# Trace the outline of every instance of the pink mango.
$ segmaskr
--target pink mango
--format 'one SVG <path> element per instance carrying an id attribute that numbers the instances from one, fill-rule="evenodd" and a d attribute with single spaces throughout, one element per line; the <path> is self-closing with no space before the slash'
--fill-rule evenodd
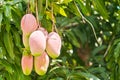
<path id="1" fill-rule="evenodd" d="M 52 32 L 48 34 L 48 37 L 46 43 L 46 50 L 48 54 L 51 58 L 56 58 L 60 55 L 61 45 L 61 39 L 59 35 L 55 32 Z"/>
<path id="2" fill-rule="evenodd" d="M 23 55 L 21 61 L 22 70 L 25 75 L 29 75 L 32 71 L 33 67 L 33 56 L 31 55 Z"/>
<path id="3" fill-rule="evenodd" d="M 41 27 L 37 29 L 41 31 L 44 33 L 44 34 L 47 40 L 48 33 L 46 29 L 42 27 Z"/>
<path id="4" fill-rule="evenodd" d="M 30 35 L 30 33 L 36 30 L 38 26 L 37 23 L 36 18 L 31 14 L 26 14 L 22 17 L 21 22 L 21 28 L 24 34 L 26 35 Z"/>
<path id="5" fill-rule="evenodd" d="M 24 45 L 27 50 L 29 50 L 29 36 L 23 34 L 22 39 Z"/>
<path id="6" fill-rule="evenodd" d="M 46 39 L 42 31 L 37 31 L 39 30 L 35 31 L 32 33 L 31 34 L 29 38 L 29 42 L 31 54 L 34 56 L 38 56 L 42 54 L 45 50 L 46 46 Z"/>
<path id="7" fill-rule="evenodd" d="M 47 71 L 49 64 L 49 58 L 46 52 L 42 53 L 42 55 L 34 57 L 34 64 L 35 72 L 39 75 L 44 75 Z"/>

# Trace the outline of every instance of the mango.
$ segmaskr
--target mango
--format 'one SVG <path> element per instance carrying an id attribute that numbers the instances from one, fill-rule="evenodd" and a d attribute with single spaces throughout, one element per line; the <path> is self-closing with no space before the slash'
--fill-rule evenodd
<path id="1" fill-rule="evenodd" d="M 42 31 L 46 38 L 47 40 L 48 33 L 46 29 L 42 27 L 39 27 L 38 30 Z"/>
<path id="2" fill-rule="evenodd" d="M 25 75 L 30 75 L 31 71 L 32 73 L 33 65 L 33 56 L 31 55 L 23 55 L 21 61 L 22 70 Z"/>
<path id="3" fill-rule="evenodd" d="M 30 33 L 36 30 L 38 26 L 36 19 L 34 16 L 35 15 L 30 14 L 26 14 L 22 17 L 21 22 L 21 28 L 24 34 L 26 35 L 30 35 Z"/>
<path id="4" fill-rule="evenodd" d="M 42 55 L 34 57 L 34 65 L 35 71 L 38 75 L 42 75 L 46 74 L 49 64 L 49 58 L 46 52 L 45 51 Z"/>
<path id="5" fill-rule="evenodd" d="M 29 43 L 31 54 L 34 56 L 39 56 L 45 51 L 46 45 L 46 39 L 42 31 L 37 30 L 37 31 L 32 32 L 29 38 Z"/>
<path id="6" fill-rule="evenodd" d="M 50 32 L 52 33 L 49 33 L 47 38 L 46 45 L 46 50 L 48 54 L 51 58 L 56 58 L 60 55 L 61 45 L 61 39 L 59 35 L 55 32 Z"/>

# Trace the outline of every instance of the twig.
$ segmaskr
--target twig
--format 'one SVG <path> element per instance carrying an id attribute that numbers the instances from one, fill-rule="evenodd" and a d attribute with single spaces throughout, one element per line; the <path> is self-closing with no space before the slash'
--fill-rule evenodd
<path id="1" fill-rule="evenodd" d="M 75 0 L 74 2 L 76 7 L 83 20 L 86 20 L 84 21 L 88 22 L 92 29 L 96 40 L 99 45 L 98 39 L 94 28 L 94 27 L 91 22 L 84 17 L 82 13 L 79 9 L 76 3 L 75 4 Z"/>
<path id="2" fill-rule="evenodd" d="M 116 36 L 113 36 L 110 42 L 109 43 L 109 44 L 105 52 L 104 57 L 105 58 L 108 53 L 109 50 L 115 37 Z"/>
<path id="3" fill-rule="evenodd" d="M 51 3 L 51 7 L 52 19 L 52 24 L 53 22 L 52 27 L 52 33 L 54 30 L 54 19 L 53 8 L 53 3 Z"/>
<path id="4" fill-rule="evenodd" d="M 53 2 L 51 6 L 52 18 L 52 24 L 53 22 L 52 27 L 52 31 L 54 31 L 58 33 L 55 23 L 54 19 L 53 6 Z"/>
<path id="5" fill-rule="evenodd" d="M 30 13 L 30 0 L 28 0 L 27 9 L 27 13 Z"/>
<path id="6" fill-rule="evenodd" d="M 36 2 L 36 16 L 38 27 L 40 27 L 38 14 L 38 0 L 36 0 L 35 4 Z"/>

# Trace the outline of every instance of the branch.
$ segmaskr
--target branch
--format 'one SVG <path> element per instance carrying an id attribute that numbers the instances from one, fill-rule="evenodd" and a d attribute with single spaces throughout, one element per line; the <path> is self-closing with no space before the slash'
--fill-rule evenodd
<path id="1" fill-rule="evenodd" d="M 79 9 L 76 3 L 75 4 L 75 0 L 74 3 L 77 9 L 83 20 L 85 20 L 88 24 L 89 22 L 89 26 L 90 25 L 92 29 L 96 40 L 99 45 L 98 39 L 94 28 L 94 27 L 90 21 L 84 17 L 82 13 Z"/>
<path id="2" fill-rule="evenodd" d="M 105 58 L 108 53 L 109 50 L 111 46 L 113 41 L 115 38 L 115 36 L 113 36 L 110 42 L 109 43 L 109 44 L 105 52 L 104 57 Z"/>

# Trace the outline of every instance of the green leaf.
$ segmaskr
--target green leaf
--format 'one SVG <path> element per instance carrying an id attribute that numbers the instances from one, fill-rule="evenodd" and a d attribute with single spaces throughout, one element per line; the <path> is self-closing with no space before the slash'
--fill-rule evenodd
<path id="1" fill-rule="evenodd" d="M 57 78 L 51 79 L 49 80 L 64 80 L 64 78 L 58 77 Z"/>
<path id="2" fill-rule="evenodd" d="M 1 39 L 0 42 L 0 58 L 3 59 L 6 53 L 6 51 L 3 43 Z M 0 37 L 1 37 L 1 36 L 0 35 Z"/>
<path id="3" fill-rule="evenodd" d="M 56 22 L 56 20 L 54 16 L 51 15 L 53 14 L 49 11 L 46 11 L 46 14 L 48 18 L 52 21 L 54 21 L 55 24 Z"/>
<path id="4" fill-rule="evenodd" d="M 86 6 L 85 6 L 83 1 L 81 0 L 76 0 L 80 7 L 80 8 L 82 11 L 84 15 L 89 16 L 90 14 Z"/>
<path id="5" fill-rule="evenodd" d="M 95 53 L 96 54 L 103 50 L 107 48 L 107 46 L 103 45 L 100 46 L 95 48 L 92 52 L 92 53 L 95 57 Z"/>
<path id="6" fill-rule="evenodd" d="M 4 80 L 2 77 L 2 75 L 0 75 L 0 80 Z"/>
<path id="7" fill-rule="evenodd" d="M 80 74 L 86 78 L 88 79 L 86 80 L 101 80 L 99 78 L 89 73 L 80 72 Z"/>
<path id="8" fill-rule="evenodd" d="M 43 25 L 44 27 L 48 32 L 52 31 L 52 25 L 51 21 L 46 19 L 47 18 L 43 18 L 41 22 L 42 23 L 42 27 Z"/>
<path id="9" fill-rule="evenodd" d="M 1 24 L 3 17 L 3 15 L 1 11 L 0 14 L 0 33 L 1 31 Z"/>
<path id="10" fill-rule="evenodd" d="M 35 0 L 30 0 L 30 11 L 35 12 Z"/>
<path id="11" fill-rule="evenodd" d="M 5 5 L 4 8 L 4 12 L 5 16 L 11 19 L 12 18 L 11 13 L 11 6 L 7 5 Z"/>
<path id="12" fill-rule="evenodd" d="M 64 2 L 63 3 L 67 4 L 71 2 L 73 0 L 60 0 Z"/>
<path id="13" fill-rule="evenodd" d="M 53 9 L 55 12 L 60 14 L 66 17 L 67 17 L 67 15 L 62 7 L 59 6 L 54 3 L 53 5 Z"/>
<path id="14" fill-rule="evenodd" d="M 80 74 L 80 72 L 75 72 L 73 73 L 72 73 L 68 76 L 67 77 L 68 80 L 70 79 L 71 80 L 88 80 L 88 79 Z"/>
<path id="15" fill-rule="evenodd" d="M 115 62 L 119 61 L 118 60 L 119 55 L 120 57 L 120 42 L 119 42 L 114 50 L 114 52 Z"/>
<path id="16" fill-rule="evenodd" d="M 89 20 L 90 24 L 91 22 L 93 26 L 97 29 L 98 29 L 98 26 L 95 16 L 87 16 L 86 19 Z"/>
<path id="17" fill-rule="evenodd" d="M 96 8 L 100 13 L 104 19 L 108 19 L 109 15 L 108 16 L 108 12 L 105 7 L 103 0 L 92 0 L 92 2 L 94 6 L 94 8 Z"/>
<path id="18" fill-rule="evenodd" d="M 80 47 L 80 44 L 75 36 L 73 32 L 69 31 L 66 33 L 66 35 L 71 43 L 75 46 L 78 47 Z"/>
<path id="19" fill-rule="evenodd" d="M 80 16 L 80 15 L 74 3 L 70 2 L 72 3 L 69 3 L 68 7 L 69 11 L 76 15 L 77 16 L 81 17 Z"/>
<path id="20" fill-rule="evenodd" d="M 39 20 L 41 21 L 43 19 L 45 11 L 45 8 L 43 6 L 43 1 L 45 0 L 38 0 L 38 12 Z"/>
<path id="21" fill-rule="evenodd" d="M 10 32 L 8 33 L 9 32 L 5 32 L 3 38 L 4 36 L 4 44 L 9 55 L 13 60 L 15 56 L 13 48 L 14 48 L 13 43 L 12 36 Z"/>
<path id="22" fill-rule="evenodd" d="M 120 66 L 118 69 L 118 75 L 120 75 Z M 119 78 L 120 80 L 120 76 L 118 76 Z"/>
<path id="23" fill-rule="evenodd" d="M 22 48 L 21 43 L 22 45 L 21 41 L 21 38 L 20 33 L 16 30 L 18 29 L 12 29 L 13 38 L 15 42 L 15 44 L 18 48 Z"/>
<path id="24" fill-rule="evenodd" d="M 114 60 L 114 58 L 111 58 L 107 64 L 107 68 L 113 70 L 112 68 L 115 63 Z"/>
<path id="25" fill-rule="evenodd" d="M 0 58 L 3 59 L 6 54 L 6 51 L 4 47 L 0 47 Z"/>
<path id="26" fill-rule="evenodd" d="M 77 27 L 73 29 L 73 31 L 77 38 L 80 39 L 81 43 L 84 44 L 85 44 L 87 40 L 87 36 L 85 31 L 83 30 L 85 29 L 79 29 L 81 28 Z"/>
<path id="27" fill-rule="evenodd" d="M 13 72 L 12 64 L 10 64 L 7 60 L 3 59 L 0 59 L 0 63 L 4 68 L 5 66 L 5 70 L 10 74 L 14 73 Z"/>
<path id="28" fill-rule="evenodd" d="M 12 7 L 12 15 L 13 23 L 16 25 L 14 26 L 18 28 L 18 30 L 21 30 L 20 23 L 22 15 L 21 11 L 16 8 Z"/>
<path id="29" fill-rule="evenodd" d="M 7 32 L 9 32 L 11 28 L 10 21 L 10 19 L 6 17 L 5 18 L 4 20 L 5 24 L 5 28 Z"/>

